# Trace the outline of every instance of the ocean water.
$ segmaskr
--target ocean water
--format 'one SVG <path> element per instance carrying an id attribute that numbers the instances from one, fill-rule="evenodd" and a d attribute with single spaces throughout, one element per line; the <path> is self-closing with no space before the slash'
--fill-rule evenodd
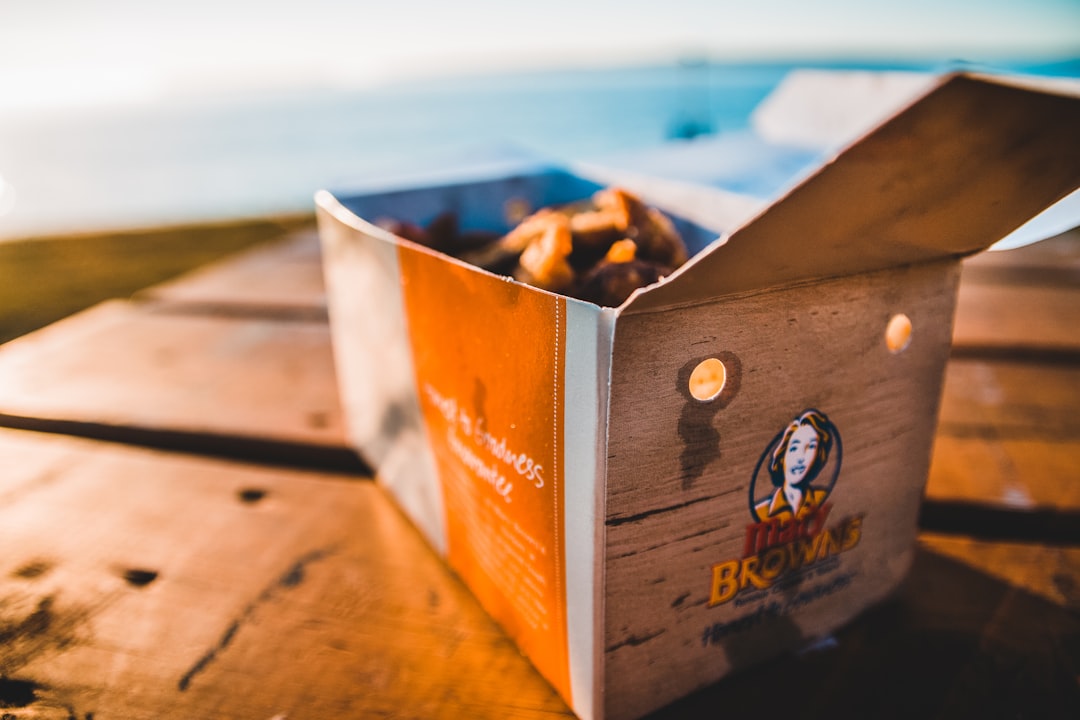
<path id="1" fill-rule="evenodd" d="M 173 99 L 155 104 L 33 117 L 0 117 L 0 240 L 32 235 L 248 217 L 313 209 L 312 193 L 448 165 L 467 157 L 514 149 L 559 159 L 590 161 L 685 140 L 684 135 L 735 132 L 746 128 L 751 111 L 793 67 L 936 71 L 949 65 L 938 61 L 894 63 L 818 62 L 742 64 L 683 63 L 666 66 L 582 71 L 553 71 L 425 81 L 362 91 L 320 89 L 212 99 Z M 991 63 L 992 68 L 1058 76 L 1080 76 L 1080 59 L 1051 63 Z"/>

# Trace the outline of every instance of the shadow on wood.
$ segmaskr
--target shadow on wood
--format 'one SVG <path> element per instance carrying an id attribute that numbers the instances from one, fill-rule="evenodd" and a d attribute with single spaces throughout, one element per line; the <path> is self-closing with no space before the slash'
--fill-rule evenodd
<path id="1" fill-rule="evenodd" d="M 855 622 L 798 656 L 788 656 L 731 677 L 651 715 L 649 720 L 728 717 L 797 717 L 801 720 L 851 718 L 942 718 L 1080 718 L 1080 619 L 1076 614 L 923 548 L 917 555 L 911 574 L 896 597 L 864 613 Z"/>

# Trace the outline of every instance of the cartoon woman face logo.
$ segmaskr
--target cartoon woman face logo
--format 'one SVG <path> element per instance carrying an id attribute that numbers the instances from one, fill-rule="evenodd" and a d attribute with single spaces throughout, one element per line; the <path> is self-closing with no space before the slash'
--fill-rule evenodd
<path id="1" fill-rule="evenodd" d="M 787 447 L 783 455 L 783 463 L 784 483 L 789 486 L 798 484 L 806 475 L 808 467 L 813 466 L 818 456 L 818 435 L 808 423 L 798 426 L 789 437 Z"/>
<path id="2" fill-rule="evenodd" d="M 840 440 L 838 431 L 825 414 L 815 409 L 809 409 L 794 418 L 771 443 L 759 462 L 751 486 L 751 515 L 758 521 L 804 519 L 822 505 L 832 490 L 840 467 Z M 772 487 L 765 497 L 759 497 L 755 487 L 765 461 Z M 826 487 L 813 484 L 826 466 L 831 463 L 833 471 Z"/>

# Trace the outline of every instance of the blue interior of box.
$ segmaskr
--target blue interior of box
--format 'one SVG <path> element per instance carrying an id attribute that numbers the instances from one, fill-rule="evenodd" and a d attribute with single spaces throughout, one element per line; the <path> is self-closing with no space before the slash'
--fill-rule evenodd
<path id="1" fill-rule="evenodd" d="M 505 205 L 509 200 L 522 199 L 533 209 L 567 204 L 587 198 L 604 186 L 557 168 L 550 168 L 496 178 L 356 195 L 334 195 L 346 208 L 362 219 L 376 223 L 384 217 L 425 225 L 443 212 L 452 211 L 458 216 L 459 226 L 465 230 L 483 230 L 504 233 L 511 229 L 505 217 Z M 718 237 L 716 233 L 678 217 L 669 215 L 684 239 L 692 256 Z"/>

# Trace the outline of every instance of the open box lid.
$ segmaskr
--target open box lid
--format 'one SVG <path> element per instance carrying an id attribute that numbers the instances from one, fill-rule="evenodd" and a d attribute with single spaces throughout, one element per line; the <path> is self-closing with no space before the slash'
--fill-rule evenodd
<path id="1" fill-rule="evenodd" d="M 983 250 L 1080 186 L 1080 91 L 1063 84 L 958 73 L 943 77 L 922 96 L 840 152 L 762 212 L 684 266 L 667 282 L 639 292 L 622 307 L 623 313 L 646 312 L 726 295 L 968 254 Z"/>

